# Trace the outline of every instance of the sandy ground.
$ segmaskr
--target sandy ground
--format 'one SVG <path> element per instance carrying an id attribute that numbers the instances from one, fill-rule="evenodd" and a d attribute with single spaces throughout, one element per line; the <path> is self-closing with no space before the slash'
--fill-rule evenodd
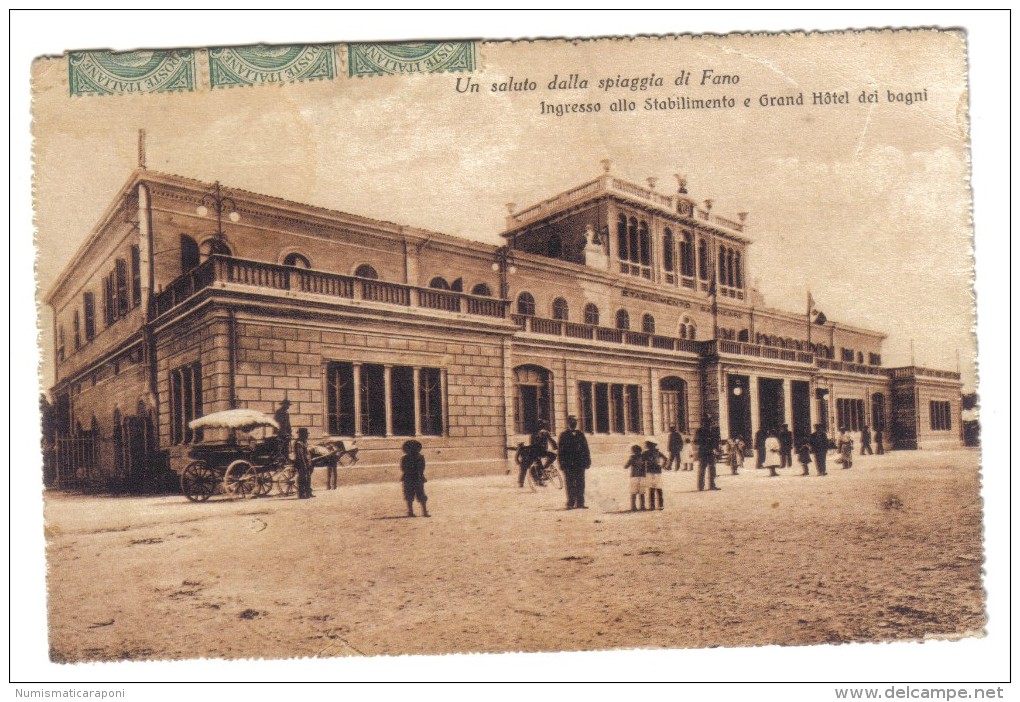
<path id="1" fill-rule="evenodd" d="M 326 492 L 317 473 L 317 499 L 267 498 L 191 503 L 179 496 L 115 498 L 49 494 L 46 501 L 51 658 L 56 661 L 147 659 L 337 656 L 386 654 L 809 644 L 978 635 L 985 624 L 977 451 L 903 452 L 859 459 L 850 471 L 831 466 L 829 477 L 799 477 L 799 466 L 774 479 L 750 468 L 738 476 L 720 475 L 721 492 L 696 492 L 694 473 L 665 473 L 665 511 L 629 513 L 626 471 L 603 465 L 588 471 L 588 510 L 565 511 L 563 491 L 521 492 L 510 475 L 429 481 L 431 519 L 405 519 L 399 484 L 352 485 Z"/>

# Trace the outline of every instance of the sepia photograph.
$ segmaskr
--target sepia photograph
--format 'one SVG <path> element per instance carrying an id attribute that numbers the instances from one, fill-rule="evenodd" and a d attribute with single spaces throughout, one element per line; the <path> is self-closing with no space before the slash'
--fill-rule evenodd
<path id="1" fill-rule="evenodd" d="M 37 472 L 45 577 L 43 637 L 50 666 L 69 671 L 152 662 L 336 659 L 442 655 L 644 651 L 653 656 L 739 655 L 753 650 L 822 657 L 848 644 L 964 646 L 988 636 L 989 617 L 982 482 L 967 31 L 919 24 L 892 29 L 646 34 L 537 39 L 412 37 L 372 42 L 336 26 L 331 40 L 89 48 L 88 42 L 36 57 L 31 66 L 32 183 L 39 366 Z M 793 668 L 772 679 L 803 679 Z"/>

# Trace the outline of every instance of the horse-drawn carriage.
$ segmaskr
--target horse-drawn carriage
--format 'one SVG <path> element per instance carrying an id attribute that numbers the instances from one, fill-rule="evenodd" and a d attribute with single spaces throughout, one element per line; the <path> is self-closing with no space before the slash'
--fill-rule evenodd
<path id="1" fill-rule="evenodd" d="M 296 473 L 290 461 L 287 449 L 275 432 L 280 428 L 273 418 L 260 412 L 244 409 L 235 409 L 213 413 L 199 418 L 189 423 L 190 429 L 203 434 L 203 441 L 192 445 L 188 455 L 191 461 L 180 474 L 181 491 L 188 499 L 194 501 L 205 501 L 218 492 L 239 497 L 249 497 L 271 494 L 274 490 L 281 495 L 290 495 L 296 490 Z"/>
<path id="2" fill-rule="evenodd" d="M 191 460 L 179 475 L 182 493 L 191 501 L 205 501 L 217 493 L 243 498 L 273 495 L 289 496 L 296 492 L 297 474 L 292 462 L 289 443 L 275 434 L 280 428 L 274 418 L 255 410 L 235 409 L 209 414 L 192 421 L 188 425 L 202 439 L 191 446 L 188 455 Z M 313 465 L 324 463 L 333 457 L 340 466 L 351 466 L 358 461 L 358 447 L 345 445 L 340 438 L 327 437 L 311 450 Z"/>

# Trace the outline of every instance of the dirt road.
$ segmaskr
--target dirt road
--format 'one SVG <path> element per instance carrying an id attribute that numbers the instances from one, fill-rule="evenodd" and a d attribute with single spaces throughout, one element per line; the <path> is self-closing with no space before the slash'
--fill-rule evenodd
<path id="1" fill-rule="evenodd" d="M 529 651 L 655 647 L 675 648 L 939 638 L 978 635 L 985 621 L 976 451 L 929 451 L 860 458 L 851 470 L 831 469 L 829 477 L 799 477 L 799 466 L 774 479 L 752 469 L 719 478 L 720 492 L 696 492 L 694 473 L 665 473 L 665 511 L 630 513 L 625 472 L 605 465 L 588 471 L 588 510 L 565 511 L 563 491 L 522 492 L 508 475 L 430 481 L 427 486 L 433 519 L 405 519 L 399 484 L 349 485 L 328 493 L 319 484 L 315 500 L 268 498 L 191 503 L 179 496 L 116 498 L 49 494 L 46 503 L 51 657 L 56 661 L 147 659 L 338 656 L 469 651 Z"/>

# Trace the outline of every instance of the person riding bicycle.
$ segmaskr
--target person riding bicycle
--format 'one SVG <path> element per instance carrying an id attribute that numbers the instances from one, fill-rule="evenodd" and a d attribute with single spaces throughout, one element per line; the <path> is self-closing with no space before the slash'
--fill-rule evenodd
<path id="1" fill-rule="evenodd" d="M 533 478 L 538 485 L 544 485 L 544 474 L 551 464 L 556 460 L 557 454 L 549 450 L 550 444 L 554 450 L 558 450 L 558 445 L 549 432 L 547 423 L 541 420 L 536 431 L 531 435 L 530 443 L 527 447 L 526 459 L 521 464 L 519 476 L 519 486 L 523 488 L 527 470 L 531 467 Z M 538 469 L 538 462 L 541 462 L 541 470 Z"/>

